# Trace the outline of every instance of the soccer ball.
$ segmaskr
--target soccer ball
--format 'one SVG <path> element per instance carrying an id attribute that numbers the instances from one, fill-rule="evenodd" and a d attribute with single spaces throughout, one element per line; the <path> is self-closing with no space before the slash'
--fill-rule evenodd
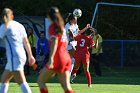
<path id="1" fill-rule="evenodd" d="M 82 11 L 79 9 L 74 9 L 73 14 L 75 17 L 79 17 L 78 18 L 82 16 Z"/>

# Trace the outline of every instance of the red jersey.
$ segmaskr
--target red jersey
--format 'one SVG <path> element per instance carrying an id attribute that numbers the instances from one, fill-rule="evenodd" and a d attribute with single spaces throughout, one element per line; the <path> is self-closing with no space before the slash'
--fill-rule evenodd
<path id="1" fill-rule="evenodd" d="M 76 42 L 77 40 L 76 52 L 79 52 L 87 54 L 89 53 L 88 50 L 88 48 L 94 45 L 94 40 L 93 42 L 92 38 L 90 38 L 84 35 L 77 35 L 79 36 L 75 37 Z"/>
<path id="2" fill-rule="evenodd" d="M 89 62 L 90 56 L 88 49 L 90 47 L 94 45 L 94 41 L 90 38 L 84 35 L 77 35 L 79 36 L 75 37 L 75 39 L 77 42 L 76 50 L 74 54 L 75 59 L 77 64 L 80 64 L 82 61 L 83 64 L 87 64 Z"/>
<path id="3" fill-rule="evenodd" d="M 50 49 L 51 47 L 51 43 L 50 38 L 55 37 L 59 38 L 58 39 L 58 43 L 57 47 L 53 60 L 54 61 L 53 64 L 54 68 L 52 70 L 56 71 L 57 72 L 63 73 L 65 71 L 70 69 L 71 65 L 71 61 L 68 51 L 66 50 L 67 44 L 67 38 L 65 28 L 63 34 L 61 35 L 56 32 L 56 24 L 51 24 L 48 31 L 49 35 L 49 39 Z"/>

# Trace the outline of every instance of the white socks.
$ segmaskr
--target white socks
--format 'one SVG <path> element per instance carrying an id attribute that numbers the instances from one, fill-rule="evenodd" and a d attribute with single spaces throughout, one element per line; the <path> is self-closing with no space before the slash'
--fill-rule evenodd
<path id="1" fill-rule="evenodd" d="M 70 71 L 70 77 L 72 72 L 72 71 L 74 67 L 75 60 L 76 59 L 72 58 L 71 57 L 72 63 Z"/>
<path id="2" fill-rule="evenodd" d="M 0 88 L 0 93 L 7 93 L 8 91 L 9 83 L 1 83 Z"/>
<path id="3" fill-rule="evenodd" d="M 25 82 L 21 84 L 20 87 L 23 93 L 32 93 L 30 88 L 27 82 Z"/>
<path id="4" fill-rule="evenodd" d="M 23 93 L 32 93 L 30 88 L 28 84 L 26 83 L 28 82 L 25 82 L 21 84 L 20 87 Z M 9 83 L 1 83 L 0 86 L 0 93 L 7 93 L 8 91 Z"/>

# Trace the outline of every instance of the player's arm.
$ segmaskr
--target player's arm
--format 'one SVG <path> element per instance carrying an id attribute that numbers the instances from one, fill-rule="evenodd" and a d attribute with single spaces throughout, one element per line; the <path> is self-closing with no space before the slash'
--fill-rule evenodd
<path id="1" fill-rule="evenodd" d="M 101 42 L 99 43 L 98 44 L 98 49 L 96 55 L 98 55 L 102 47 L 102 42 Z"/>
<path id="2" fill-rule="evenodd" d="M 99 34 L 99 40 L 98 49 L 96 55 L 98 55 L 99 54 L 101 49 L 102 49 L 102 41 L 103 41 L 101 36 Z"/>
<path id="3" fill-rule="evenodd" d="M 72 32 L 69 28 L 68 30 L 68 34 L 69 34 L 70 41 L 73 41 L 74 39 L 74 37 Z"/>
<path id="4" fill-rule="evenodd" d="M 54 36 L 53 36 L 49 39 L 51 40 L 51 44 L 50 53 L 49 62 L 47 63 L 50 69 L 51 68 L 53 67 L 53 59 L 57 49 L 58 43 L 58 38 Z"/>
<path id="5" fill-rule="evenodd" d="M 99 44 L 99 35 L 97 33 L 96 37 L 95 44 L 93 47 L 97 49 Z"/>
<path id="6" fill-rule="evenodd" d="M 78 33 L 81 34 L 87 30 L 90 26 L 90 24 L 87 24 L 86 27 L 81 30 L 80 29 Z"/>
<path id="7" fill-rule="evenodd" d="M 23 40 L 24 45 L 27 52 L 30 66 L 34 65 L 35 61 L 34 57 L 33 57 L 30 45 L 27 37 L 24 37 Z"/>

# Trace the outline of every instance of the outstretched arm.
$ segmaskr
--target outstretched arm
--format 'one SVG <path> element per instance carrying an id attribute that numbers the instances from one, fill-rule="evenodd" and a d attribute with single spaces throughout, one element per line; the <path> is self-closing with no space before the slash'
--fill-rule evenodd
<path id="1" fill-rule="evenodd" d="M 90 26 L 90 24 L 89 25 L 88 23 L 86 27 L 79 31 L 79 34 L 81 34 L 87 30 Z"/>

